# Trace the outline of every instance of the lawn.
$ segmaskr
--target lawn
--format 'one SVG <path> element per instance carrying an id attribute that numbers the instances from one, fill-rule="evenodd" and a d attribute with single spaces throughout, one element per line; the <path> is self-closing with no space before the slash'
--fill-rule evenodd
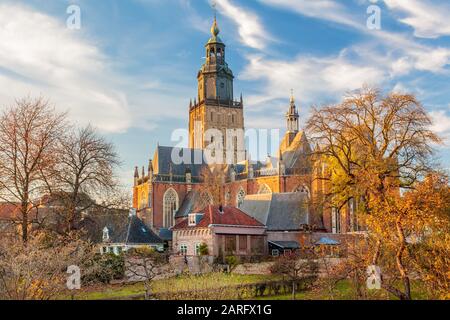
<path id="1" fill-rule="evenodd" d="M 231 286 L 280 280 L 280 277 L 272 275 L 246 275 L 226 274 L 221 273 L 217 274 L 210 274 L 199 276 L 183 276 L 162 280 L 153 281 L 152 289 L 154 293 L 206 290 L 211 290 Z M 136 284 L 118 285 L 106 285 L 87 288 L 78 293 L 74 298 L 80 300 L 102 300 L 127 298 L 144 294 L 144 286 L 141 282 Z M 355 294 L 350 281 L 340 281 L 331 295 L 326 288 L 315 288 L 311 290 L 299 292 L 295 295 L 297 300 L 351 300 L 355 299 Z M 412 294 L 413 298 L 418 300 L 427 299 L 427 296 L 419 282 L 412 282 Z M 369 298 L 375 300 L 392 300 L 397 299 L 383 290 L 371 292 Z M 258 300 L 292 300 L 292 295 L 283 295 L 258 298 Z"/>
<path id="2" fill-rule="evenodd" d="M 350 281 L 346 280 L 339 282 L 336 286 L 331 295 L 326 288 L 316 288 L 312 290 L 300 292 L 296 293 L 296 300 L 354 300 L 356 296 Z M 413 300 L 426 300 L 428 297 L 422 285 L 418 282 L 412 282 L 412 296 Z M 369 292 L 369 300 L 396 300 L 397 298 L 383 290 Z M 292 300 L 292 295 L 279 295 L 281 296 L 263 297 L 256 299 L 258 300 Z"/>
<path id="3" fill-rule="evenodd" d="M 241 275 L 233 274 L 218 273 L 214 274 L 209 274 L 201 276 L 183 276 L 162 280 L 157 280 L 153 282 L 152 289 L 154 293 L 187 291 L 192 290 L 212 290 L 223 287 L 265 282 L 268 281 L 280 280 L 280 277 L 272 275 Z M 91 300 L 114 299 L 139 295 L 144 293 L 144 287 L 143 283 L 135 283 L 137 284 L 117 285 L 104 285 L 87 288 L 76 294 L 75 299 L 86 300 Z"/>

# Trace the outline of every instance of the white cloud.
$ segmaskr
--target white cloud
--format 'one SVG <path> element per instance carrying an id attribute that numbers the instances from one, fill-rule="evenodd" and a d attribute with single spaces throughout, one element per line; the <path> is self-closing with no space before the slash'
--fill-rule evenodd
<path id="1" fill-rule="evenodd" d="M 277 99 L 288 99 L 290 87 L 295 90 L 295 95 L 303 99 L 298 103 L 313 103 L 317 101 L 323 101 L 323 97 L 338 97 L 348 91 L 359 88 L 365 84 L 370 85 L 376 85 L 385 79 L 386 75 L 383 71 L 376 67 L 368 65 L 359 65 L 350 61 L 343 55 L 321 58 L 300 56 L 292 61 L 273 60 L 260 56 L 248 56 L 249 64 L 241 75 L 241 79 L 252 80 L 264 80 L 263 91 L 259 94 L 247 98 L 247 103 L 250 107 Z"/>
<path id="2" fill-rule="evenodd" d="M 270 35 L 261 22 L 258 16 L 246 8 L 237 6 L 229 0 L 216 0 L 217 7 L 220 13 L 221 13 L 233 21 L 237 26 L 240 37 L 240 41 L 247 46 L 256 49 L 264 49 L 272 39 Z"/>
<path id="3" fill-rule="evenodd" d="M 438 110 L 430 112 L 430 115 L 433 121 L 433 125 L 432 125 L 431 129 L 442 137 L 444 141 L 445 145 L 445 147 L 449 147 L 450 145 L 450 114 L 444 110 Z"/>
<path id="4" fill-rule="evenodd" d="M 82 31 L 69 30 L 61 21 L 42 13 L 33 10 L 29 7 L 10 3 L 2 3 L 0 7 L 0 105 L 4 106 L 12 103 L 17 98 L 27 95 L 37 96 L 42 95 L 50 99 L 58 108 L 70 111 L 70 115 L 74 121 L 83 124 L 89 122 L 107 132 L 119 132 L 125 130 L 131 123 L 126 96 L 122 91 L 117 89 L 120 85 L 113 82 L 114 77 L 107 63 L 104 55 L 92 44 L 81 38 Z"/>
<path id="5" fill-rule="evenodd" d="M 335 1 L 327 0 L 258 0 L 264 4 L 291 10 L 292 10 L 302 15 L 323 20 L 329 21 L 359 29 L 363 28 L 362 25 L 354 21 L 354 17 L 347 13 L 344 6 Z"/>
<path id="6" fill-rule="evenodd" d="M 368 36 L 372 37 L 372 44 L 376 44 L 378 51 L 383 50 L 382 55 L 386 56 L 389 54 L 391 61 L 387 61 L 384 57 L 384 62 L 390 66 L 392 75 L 404 75 L 413 70 L 426 71 L 436 73 L 440 73 L 445 72 L 445 68 L 450 64 L 450 49 L 419 44 L 405 35 L 391 32 L 384 29 L 375 31 L 367 29 L 364 19 L 357 20 L 361 15 L 355 14 L 348 10 L 345 6 L 334 1 L 326 0 L 259 0 L 263 3 L 289 10 L 293 10 L 299 14 L 321 20 L 337 23 L 354 29 Z M 437 16 L 437 23 L 444 24 L 449 27 L 447 18 L 450 14 L 445 14 L 446 10 L 443 10 L 445 19 L 442 20 L 442 13 Z M 405 7 L 410 3 L 419 3 L 415 0 L 386 0 L 384 1 L 395 3 L 402 3 Z M 437 7 L 430 6 L 430 10 L 437 11 Z"/>
<path id="7" fill-rule="evenodd" d="M 433 131 L 434 131 L 438 133 L 450 133 L 450 116 L 448 113 L 443 110 L 439 110 L 437 111 L 433 111 L 429 113 L 431 114 L 433 121 L 433 128 L 432 126 Z"/>
<path id="8" fill-rule="evenodd" d="M 416 37 L 431 38 L 437 38 L 441 36 L 450 35 L 450 25 L 449 21 L 450 13 L 450 6 L 441 4 L 439 5 L 432 1 L 426 0 L 384 0 L 388 8 L 404 15 L 405 17 L 400 19 L 399 21 L 414 28 L 415 32 L 414 33 Z"/>

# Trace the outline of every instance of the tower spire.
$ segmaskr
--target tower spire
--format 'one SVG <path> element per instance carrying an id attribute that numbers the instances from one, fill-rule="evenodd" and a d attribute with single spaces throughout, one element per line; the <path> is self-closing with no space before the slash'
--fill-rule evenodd
<path id="1" fill-rule="evenodd" d="M 213 24 L 210 31 L 211 31 L 212 36 L 216 39 L 220 32 L 220 30 L 218 26 L 216 15 L 215 14 Z"/>
<path id="2" fill-rule="evenodd" d="M 299 115 L 295 104 L 295 100 L 294 96 L 293 89 L 291 89 L 290 104 L 288 112 L 286 115 L 287 123 L 287 128 L 288 132 L 293 132 L 295 133 L 299 131 Z"/>

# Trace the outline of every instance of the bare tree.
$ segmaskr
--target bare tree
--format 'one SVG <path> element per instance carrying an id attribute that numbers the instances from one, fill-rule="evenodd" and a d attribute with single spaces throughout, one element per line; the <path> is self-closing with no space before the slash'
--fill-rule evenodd
<path id="1" fill-rule="evenodd" d="M 16 101 L 15 105 L 3 112 L 0 118 L 0 196 L 2 200 L 11 203 L 18 203 L 20 210 L 20 222 L 23 243 L 28 241 L 28 230 L 30 226 L 30 212 L 38 205 L 37 201 L 46 182 L 55 171 L 51 170 L 58 164 L 58 139 L 62 135 L 65 124 L 65 114 L 56 112 L 43 97 L 35 100 L 28 98 Z"/>
<path id="2" fill-rule="evenodd" d="M 168 264 L 168 256 L 165 254 L 157 252 L 155 250 L 145 247 L 141 247 L 130 250 L 127 254 L 125 266 L 128 277 L 135 281 L 143 281 L 145 288 L 145 299 L 149 300 L 152 294 L 152 282 L 155 277 L 163 273 L 162 267 Z"/>
<path id="3" fill-rule="evenodd" d="M 66 271 L 69 266 L 75 265 L 82 268 L 86 261 L 92 259 L 93 253 L 92 245 L 86 242 L 82 241 L 76 236 L 65 237 L 65 238 L 48 233 L 40 232 L 30 234 L 28 245 L 24 246 L 22 242 L 14 237 L 2 239 L 0 243 L 0 299 L 13 300 L 48 300 L 58 298 L 67 293 L 66 281 L 67 277 Z"/>
<path id="4" fill-rule="evenodd" d="M 283 256 L 279 257 L 271 267 L 271 273 L 283 275 L 287 276 L 292 283 L 292 300 L 296 300 L 297 286 L 299 281 L 307 277 L 312 276 L 316 276 L 318 271 L 318 265 L 315 260 L 315 255 L 311 252 L 305 252 L 303 253 L 297 253 Z"/>
<path id="5" fill-rule="evenodd" d="M 69 232 L 73 230 L 82 212 L 96 205 L 117 207 L 123 204 L 122 199 L 119 195 L 118 188 L 119 184 L 114 175 L 114 171 L 120 164 L 119 157 L 115 150 L 114 145 L 103 138 L 92 126 L 88 126 L 80 129 L 72 129 L 60 138 L 60 148 L 58 151 L 58 156 L 60 160 L 59 166 L 55 167 L 56 188 L 51 183 L 49 186 L 52 191 L 52 195 L 56 202 L 60 202 L 59 210 L 55 211 L 65 220 L 65 232 Z"/>

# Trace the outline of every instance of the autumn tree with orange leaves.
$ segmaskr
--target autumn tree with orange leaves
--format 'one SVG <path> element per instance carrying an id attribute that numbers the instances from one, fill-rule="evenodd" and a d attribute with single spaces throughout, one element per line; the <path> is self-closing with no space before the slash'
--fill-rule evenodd
<path id="1" fill-rule="evenodd" d="M 415 249 L 410 240 L 419 236 L 418 230 L 429 230 L 429 235 L 437 235 L 444 224 L 443 220 L 435 225 L 437 212 L 442 209 L 445 203 L 419 202 L 413 202 L 419 197 L 423 197 L 423 189 L 419 187 L 428 176 L 433 173 L 436 165 L 433 161 L 433 145 L 441 143 L 438 136 L 430 130 L 432 122 L 422 105 L 413 95 L 392 93 L 385 96 L 377 89 L 365 88 L 347 96 L 341 104 L 319 108 L 313 108 L 307 127 L 308 132 L 313 141 L 320 146 L 315 155 L 325 163 L 330 173 L 322 179 L 328 179 L 331 190 L 326 196 L 326 200 L 330 206 L 339 209 L 344 208 L 351 199 L 358 199 L 357 213 L 358 219 L 365 222 L 370 240 L 374 244 L 368 246 L 372 259 L 372 264 L 383 264 L 383 288 L 400 299 L 411 300 L 411 277 L 413 270 L 410 250 Z M 428 196 L 437 197 L 434 192 Z M 418 214 L 423 218 L 418 220 Z"/>

